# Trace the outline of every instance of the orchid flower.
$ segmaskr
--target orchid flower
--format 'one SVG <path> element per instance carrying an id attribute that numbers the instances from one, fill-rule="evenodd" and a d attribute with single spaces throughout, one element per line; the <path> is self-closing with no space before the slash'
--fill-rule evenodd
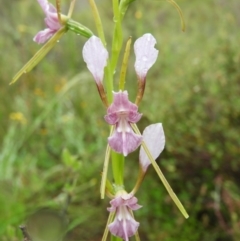
<path id="1" fill-rule="evenodd" d="M 118 93 L 114 92 L 114 98 L 113 103 L 109 106 L 107 110 L 107 114 L 105 117 L 105 121 L 111 125 L 115 125 L 115 129 L 112 135 L 108 138 L 108 142 L 110 146 L 113 150 L 126 156 L 131 152 L 137 149 L 141 143 L 143 137 L 134 133 L 130 124 L 131 123 L 135 123 L 139 121 L 142 115 L 138 113 L 138 107 L 134 104 L 128 100 L 128 95 L 127 91 L 119 91 Z"/>
<path id="2" fill-rule="evenodd" d="M 85 26 L 75 21 L 70 18 L 72 14 L 76 0 L 71 0 L 69 11 L 67 16 L 60 13 L 60 0 L 56 0 L 57 5 L 57 9 L 51 4 L 46 0 L 38 0 L 38 2 L 42 8 L 46 16 L 45 21 L 47 28 L 37 33 L 33 40 L 38 43 L 45 43 L 29 61 L 17 72 L 10 83 L 11 84 L 15 83 L 22 75 L 32 70 L 47 54 L 55 45 L 64 34 L 69 30 L 73 31 L 79 35 L 89 38 L 93 35 L 92 31 Z"/>
<path id="3" fill-rule="evenodd" d="M 41 48 L 15 75 L 10 83 L 11 84 L 15 83 L 22 75 L 32 70 L 47 54 L 54 46 L 57 42 L 64 34 L 69 28 L 66 24 L 67 19 L 71 16 L 73 8 L 74 8 L 75 0 L 72 0 L 71 3 L 69 11 L 68 16 L 67 16 L 60 14 L 59 10 L 60 6 L 59 5 L 59 1 L 57 1 L 58 5 L 58 9 L 57 9 L 51 4 L 49 4 L 47 0 L 38 0 L 38 2 L 42 8 L 46 16 L 45 21 L 47 28 L 44 30 L 37 33 L 33 40 L 37 42 L 38 43 L 43 43 L 47 41 Z M 61 21 L 58 19 L 61 19 L 62 23 L 58 22 Z"/>
<path id="4" fill-rule="evenodd" d="M 38 0 L 38 2 L 46 16 L 45 21 L 47 28 L 43 30 L 38 32 L 33 39 L 35 42 L 40 43 L 38 44 L 44 43 L 56 33 L 62 26 L 63 25 L 59 22 L 57 10 L 53 5 L 46 0 Z"/>
<path id="5" fill-rule="evenodd" d="M 139 226 L 139 222 L 135 221 L 134 217 L 133 216 L 132 211 L 138 210 L 138 209 L 142 207 L 137 203 L 138 201 L 139 200 L 135 197 L 128 194 L 124 191 L 123 191 L 119 193 L 121 194 L 117 194 L 115 198 L 110 201 L 111 206 L 112 207 L 108 208 L 108 211 L 115 214 L 115 217 L 112 223 L 111 222 L 108 226 L 109 231 L 114 235 L 119 237 L 125 240 L 126 241 L 128 241 L 131 236 L 135 235 Z"/>

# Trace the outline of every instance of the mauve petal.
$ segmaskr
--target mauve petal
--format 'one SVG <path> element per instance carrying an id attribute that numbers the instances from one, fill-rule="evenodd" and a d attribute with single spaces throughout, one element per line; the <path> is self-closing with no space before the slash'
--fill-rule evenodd
<path id="1" fill-rule="evenodd" d="M 158 124 L 154 124 L 147 126 L 143 132 L 143 140 L 147 146 L 153 158 L 156 159 L 160 154 L 163 150 L 165 145 L 165 137 L 162 125 L 161 123 L 156 123 Z M 140 161 L 140 165 L 145 173 L 148 167 L 151 163 L 149 159 L 142 146 L 141 145 L 139 159 Z"/>
<path id="2" fill-rule="evenodd" d="M 109 124 L 111 125 L 115 125 L 119 120 L 119 118 L 116 112 L 110 114 L 108 114 L 104 116 L 105 121 Z"/>
<path id="3" fill-rule="evenodd" d="M 50 16 L 49 14 L 45 19 L 45 23 L 47 27 L 53 30 L 57 30 L 56 31 L 61 28 L 61 25 L 58 20 L 57 14 L 53 14 Z"/>
<path id="4" fill-rule="evenodd" d="M 141 208 L 142 206 L 138 204 L 137 205 L 138 199 L 135 197 L 133 197 L 128 200 L 126 200 L 126 205 L 132 210 L 137 210 Z"/>
<path id="5" fill-rule="evenodd" d="M 124 132 L 126 133 L 119 132 L 115 130 L 113 134 L 113 135 L 108 138 L 108 142 L 111 148 L 115 151 L 119 153 L 121 153 L 125 156 L 126 156 L 131 152 L 132 152 L 138 148 L 141 143 L 142 139 L 142 137 L 143 136 L 135 134 L 130 128 L 130 132 Z"/>
<path id="6" fill-rule="evenodd" d="M 56 10 L 55 6 L 50 3 L 48 3 L 48 13 L 57 13 L 57 8 Z"/>
<path id="7" fill-rule="evenodd" d="M 116 197 L 112 200 L 110 202 L 111 205 L 115 207 L 118 207 L 123 204 L 123 200 L 122 200 L 121 196 L 117 196 L 119 197 Z"/>
<path id="8" fill-rule="evenodd" d="M 136 40 L 134 46 L 134 50 L 136 57 L 136 59 L 134 67 L 139 79 L 143 81 L 146 77 L 148 71 L 156 61 L 158 54 L 158 50 L 155 49 L 154 46 L 156 44 L 156 40 L 152 35 L 148 33 L 149 34 L 145 34 L 141 37 Z"/>
<path id="9" fill-rule="evenodd" d="M 136 232 L 139 226 L 139 223 L 134 220 L 133 217 L 129 216 L 129 219 L 122 219 L 121 221 L 116 217 L 113 223 L 111 223 L 108 227 L 111 233 L 116 236 L 120 237 L 126 241 L 130 240 L 128 238 L 134 235 Z"/>
<path id="10" fill-rule="evenodd" d="M 85 44 L 83 48 L 83 58 L 86 63 L 89 70 L 92 74 L 96 82 L 98 83 L 103 81 L 104 71 L 104 67 L 107 65 L 108 53 L 101 41 L 98 37 L 94 36 L 92 36 Z"/>
<path id="11" fill-rule="evenodd" d="M 110 212 L 112 212 L 116 211 L 116 207 L 112 206 L 110 207 L 109 207 L 106 209 Z"/>
<path id="12" fill-rule="evenodd" d="M 48 28 L 46 29 L 45 29 L 41 31 L 38 32 L 33 39 L 33 40 L 39 44 L 44 43 L 51 37 L 52 37 L 52 35 L 57 31 L 52 30 Z"/>
<path id="13" fill-rule="evenodd" d="M 141 119 L 142 115 L 143 114 L 140 114 L 137 112 L 130 111 L 128 114 L 128 116 L 127 120 L 132 123 L 136 123 Z"/>
<path id="14" fill-rule="evenodd" d="M 136 112 L 138 108 L 137 105 L 134 104 L 129 101 L 128 96 L 128 92 L 126 91 L 120 91 L 118 92 L 113 92 L 114 98 L 112 105 L 108 108 L 108 113 L 111 113 L 121 111 L 129 111 Z"/>

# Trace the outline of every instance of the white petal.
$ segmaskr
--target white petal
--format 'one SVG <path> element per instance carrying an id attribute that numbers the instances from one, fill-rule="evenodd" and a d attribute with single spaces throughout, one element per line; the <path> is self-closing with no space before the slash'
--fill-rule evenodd
<path id="1" fill-rule="evenodd" d="M 83 58 L 86 63 L 89 70 L 92 74 L 94 78 L 97 83 L 102 82 L 104 74 L 104 67 L 107 65 L 108 53 L 101 41 L 98 37 L 94 36 L 92 36 L 85 44 L 83 48 Z"/>
<path id="2" fill-rule="evenodd" d="M 136 57 L 135 66 L 135 70 L 140 80 L 144 80 L 148 71 L 156 61 L 158 54 L 158 50 L 155 49 L 154 46 L 156 44 L 156 40 L 152 35 L 148 33 L 149 34 L 145 34 L 141 37 L 136 40 L 134 46 L 134 50 Z"/>
<path id="3" fill-rule="evenodd" d="M 143 140 L 147 146 L 154 160 L 158 157 L 163 150 L 165 145 L 165 137 L 162 125 L 161 123 L 156 123 L 158 124 L 154 124 L 147 126 L 143 132 Z M 140 162 L 140 165 L 145 173 L 148 167 L 151 163 L 149 159 L 142 146 L 141 146 L 139 158 Z"/>

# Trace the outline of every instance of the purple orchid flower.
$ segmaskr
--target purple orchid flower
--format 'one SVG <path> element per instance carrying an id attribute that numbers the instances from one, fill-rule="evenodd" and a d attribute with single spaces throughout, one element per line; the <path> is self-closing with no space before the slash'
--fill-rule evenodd
<path id="1" fill-rule="evenodd" d="M 38 2 L 43 10 L 46 16 L 45 21 L 47 28 L 43 30 L 38 32 L 33 39 L 35 42 L 40 43 L 38 44 L 44 43 L 58 31 L 62 26 L 59 22 L 58 17 L 57 11 L 55 7 L 46 0 L 38 0 Z"/>
<path id="2" fill-rule="evenodd" d="M 131 210 L 137 210 L 142 207 L 141 206 L 137 204 L 138 199 L 136 197 L 127 195 L 123 195 L 115 197 L 114 199 L 110 201 L 111 207 L 107 209 L 110 212 L 116 212 L 114 221 L 108 226 L 110 232 L 114 235 L 120 237 L 126 241 L 128 241 L 130 236 L 131 237 L 136 233 L 139 226 L 139 223 L 135 221 L 134 216 L 133 218 Z"/>
<path id="3" fill-rule="evenodd" d="M 107 115 L 105 116 L 105 120 L 111 125 L 116 125 L 114 133 L 108 138 L 108 142 L 111 148 L 115 151 L 119 153 L 123 153 L 124 157 L 125 156 L 137 149 L 140 144 L 142 140 L 142 136 L 134 133 L 130 124 L 135 123 L 139 121 L 142 115 L 138 113 L 138 107 L 134 104 L 128 100 L 128 91 L 119 91 L 118 93 L 114 92 L 114 98 L 113 102 L 109 107 L 107 111 Z"/>

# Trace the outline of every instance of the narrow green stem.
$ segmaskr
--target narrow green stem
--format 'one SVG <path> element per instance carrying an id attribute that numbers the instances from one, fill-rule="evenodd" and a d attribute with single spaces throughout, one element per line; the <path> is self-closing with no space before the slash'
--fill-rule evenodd
<path id="1" fill-rule="evenodd" d="M 113 92 L 112 94 L 113 88 L 113 74 L 111 69 L 111 65 L 109 61 L 108 62 L 107 67 L 105 69 L 105 85 L 107 94 L 107 98 L 109 103 L 112 103 L 113 99 Z"/>
<path id="2" fill-rule="evenodd" d="M 117 153 L 113 151 L 111 152 L 112 162 L 112 168 L 114 180 L 116 185 L 119 186 L 123 186 L 123 181 L 124 165 L 124 156 L 121 154 Z"/>
<path id="3" fill-rule="evenodd" d="M 89 0 L 90 5 L 93 13 L 94 19 L 98 34 L 103 44 L 106 46 L 106 43 L 103 29 L 101 19 L 96 5 L 94 0 Z"/>
<path id="4" fill-rule="evenodd" d="M 122 241 L 122 239 L 118 237 L 112 235 L 111 237 L 111 241 Z"/>
<path id="5" fill-rule="evenodd" d="M 114 20 L 115 23 L 113 37 L 112 48 L 111 65 L 112 73 L 114 74 L 117 64 L 119 56 L 120 51 L 121 51 L 123 39 L 122 34 L 122 29 L 120 16 L 119 7 L 119 1 L 117 0 L 113 0 L 113 4 Z"/>

